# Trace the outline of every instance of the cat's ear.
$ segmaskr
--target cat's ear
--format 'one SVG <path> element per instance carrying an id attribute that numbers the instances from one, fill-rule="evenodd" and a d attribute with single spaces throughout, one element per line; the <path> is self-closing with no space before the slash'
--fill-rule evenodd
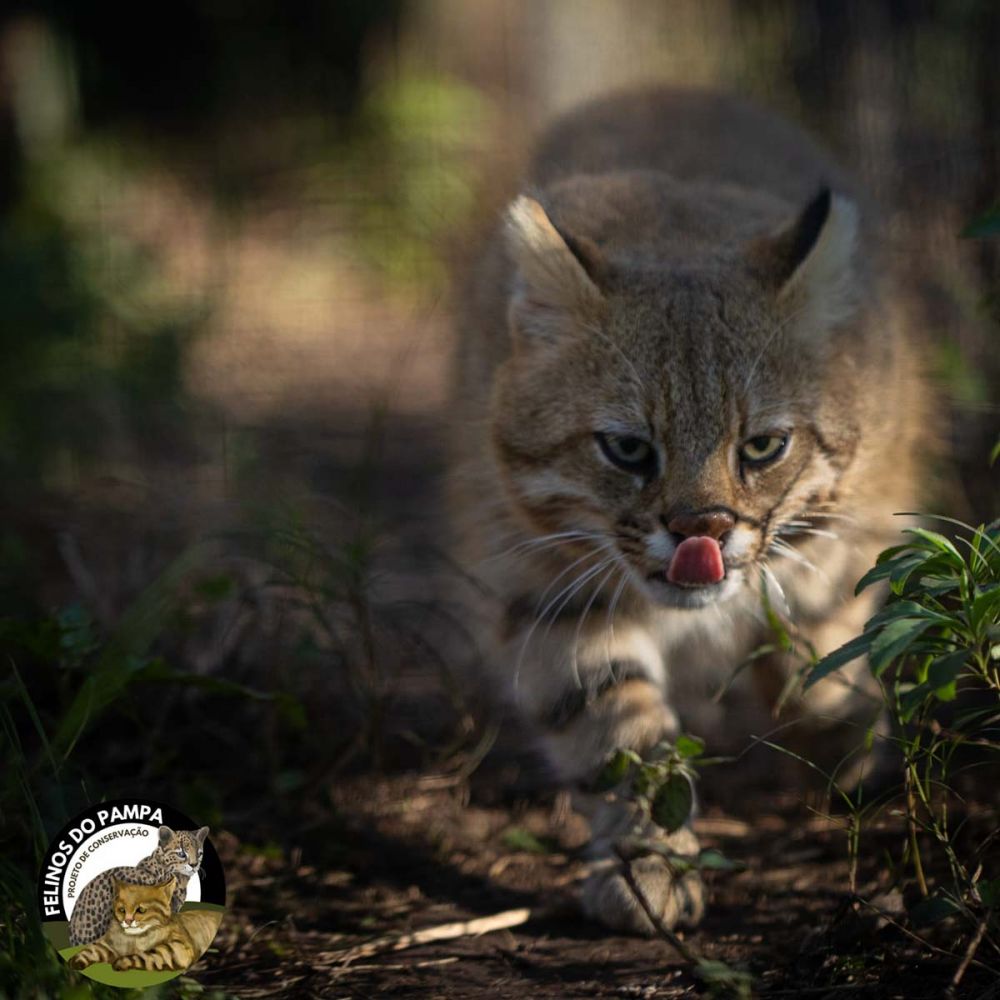
<path id="1" fill-rule="evenodd" d="M 164 848 L 174 835 L 173 830 L 168 826 L 162 824 L 159 828 L 158 833 L 159 846 Z"/>
<path id="2" fill-rule="evenodd" d="M 796 327 L 808 332 L 821 333 L 849 319 L 857 308 L 860 297 L 860 281 L 857 264 L 859 219 L 857 206 L 849 199 L 824 187 L 805 207 L 795 220 L 775 235 L 757 241 L 750 249 L 751 264 L 776 294 L 779 306 L 788 316 L 796 315 Z"/>
<path id="3" fill-rule="evenodd" d="M 203 845 L 209 833 L 209 827 L 206 826 L 198 829 L 195 833 L 195 839 L 200 848 Z"/>
<path id="4" fill-rule="evenodd" d="M 581 324 L 596 318 L 604 307 L 604 297 L 598 285 L 604 266 L 599 250 L 590 239 L 565 235 L 557 229 L 540 203 L 535 199 L 522 195 L 513 202 L 508 211 L 506 221 L 507 246 L 517 270 L 509 311 L 509 321 L 516 343 L 533 338 L 554 341 Z"/>
<path id="5" fill-rule="evenodd" d="M 176 876 L 172 876 L 167 881 L 156 885 L 155 888 L 161 891 L 164 896 L 172 896 L 176 888 L 177 882 Z"/>

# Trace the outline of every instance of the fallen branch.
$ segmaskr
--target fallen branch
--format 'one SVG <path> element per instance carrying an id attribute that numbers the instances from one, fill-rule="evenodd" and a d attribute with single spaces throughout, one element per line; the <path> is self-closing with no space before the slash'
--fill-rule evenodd
<path id="1" fill-rule="evenodd" d="M 962 960 L 953 977 L 947 991 L 949 997 L 957 997 L 957 990 L 969 966 L 972 962 L 985 934 L 990 915 L 988 910 L 980 920 L 975 932 L 970 941 L 963 956 Z"/>
<path id="2" fill-rule="evenodd" d="M 379 954 L 398 951 L 434 942 L 481 935 L 522 925 L 532 919 L 550 912 L 519 908 L 476 919 L 446 923 L 413 932 L 387 935 L 348 948 L 316 954 L 314 961 L 347 964 L 358 959 L 370 957 Z"/>

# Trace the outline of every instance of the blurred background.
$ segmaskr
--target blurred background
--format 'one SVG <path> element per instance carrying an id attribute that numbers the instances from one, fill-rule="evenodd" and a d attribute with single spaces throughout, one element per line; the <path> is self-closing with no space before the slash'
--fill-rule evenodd
<path id="1" fill-rule="evenodd" d="M 450 652 L 462 627 L 427 596 L 426 580 L 447 565 L 433 526 L 447 412 L 451 269 L 510 195 L 533 136 L 555 113 L 612 88 L 657 81 L 738 90 L 806 124 L 855 168 L 883 206 L 891 249 L 924 297 L 935 375 L 949 406 L 940 410 L 950 466 L 928 488 L 928 507 L 978 523 L 1000 514 L 987 456 L 997 435 L 1000 115 L 1000 6 L 990 0 L 843 2 L 828 0 L 495 0 L 183 1 L 149 8 L 41 0 L 5 4 L 0 17 L 0 700 L 4 728 L 4 845 L 38 842 L 83 802 L 136 786 L 210 823 L 250 824 L 283 808 L 305 826 L 324 811 L 295 797 L 347 769 L 481 757 L 489 747 Z M 177 772 L 195 748 L 200 766 Z"/>

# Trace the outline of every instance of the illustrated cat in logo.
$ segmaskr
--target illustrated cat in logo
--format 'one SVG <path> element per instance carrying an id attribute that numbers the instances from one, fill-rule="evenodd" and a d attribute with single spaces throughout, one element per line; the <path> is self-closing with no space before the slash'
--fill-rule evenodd
<path id="1" fill-rule="evenodd" d="M 102 962 L 109 963 L 117 971 L 140 969 L 155 971 L 187 969 L 202 955 L 212 942 L 221 922 L 221 913 L 216 911 L 190 910 L 173 913 L 172 902 L 177 886 L 176 876 L 159 885 L 145 885 L 113 880 L 112 921 L 105 933 L 95 942 L 86 946 L 70 959 L 70 966 L 80 969 Z"/>
<path id="2" fill-rule="evenodd" d="M 133 867 L 121 866 L 100 873 L 84 887 L 74 906 L 69 924 L 69 940 L 72 945 L 88 944 L 100 938 L 108 929 L 111 923 L 116 880 L 143 885 L 157 885 L 174 878 L 172 906 L 173 912 L 177 912 L 185 902 L 189 879 L 200 869 L 205 841 L 209 832 L 208 826 L 194 831 L 175 831 L 164 825 L 159 827 L 157 849 Z"/>

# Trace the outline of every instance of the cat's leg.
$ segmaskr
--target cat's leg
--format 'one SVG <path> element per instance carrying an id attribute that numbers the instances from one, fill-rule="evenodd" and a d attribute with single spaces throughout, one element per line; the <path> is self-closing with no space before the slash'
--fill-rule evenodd
<path id="1" fill-rule="evenodd" d="M 170 938 L 148 950 L 131 955 L 121 956 L 112 963 L 112 967 L 118 971 L 133 969 L 140 969 L 152 971 L 181 970 L 187 969 L 192 963 L 194 958 L 191 946 L 179 938 Z"/>
<path id="2" fill-rule="evenodd" d="M 613 629 L 602 609 L 590 616 L 569 615 L 549 625 L 536 626 L 532 620 L 510 637 L 504 650 L 508 664 L 513 664 L 513 695 L 521 711 L 534 722 L 541 737 L 543 754 L 561 782 L 581 790 L 592 782 L 608 754 L 616 748 L 631 748 L 642 754 L 677 733 L 677 719 L 665 698 L 665 666 L 653 636 L 639 623 L 615 622 Z M 668 838 L 661 829 L 643 825 L 633 806 L 579 793 L 576 800 L 591 820 L 594 869 L 582 892 L 584 913 L 610 927 L 627 932 L 649 934 L 654 929 L 624 877 L 614 847 L 621 837 L 633 833 L 665 842 L 672 854 L 697 854 L 697 839 L 687 826 Z M 677 874 L 661 857 L 652 854 L 632 861 L 632 873 L 655 914 L 667 925 L 698 922 L 704 910 L 703 888 L 698 873 Z"/>
<path id="3" fill-rule="evenodd" d="M 85 947 L 70 958 L 69 965 L 76 969 L 83 969 L 93 964 L 104 962 L 112 962 L 116 953 L 109 947 L 101 942 L 97 941 Z"/>

